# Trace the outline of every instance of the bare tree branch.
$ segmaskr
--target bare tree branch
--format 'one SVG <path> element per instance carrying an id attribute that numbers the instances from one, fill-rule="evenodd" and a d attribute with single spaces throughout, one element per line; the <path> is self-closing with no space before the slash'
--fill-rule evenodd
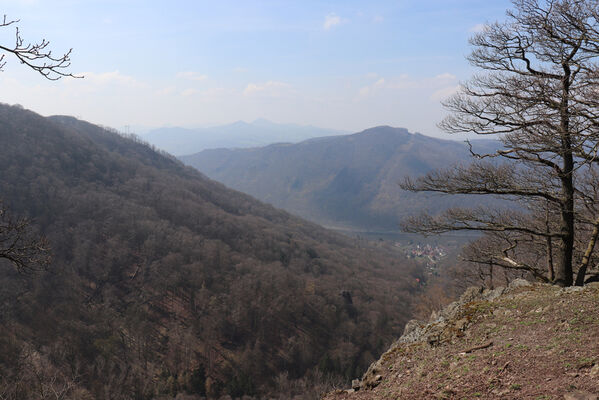
<path id="1" fill-rule="evenodd" d="M 578 270 L 577 285 L 583 280 L 588 266 L 594 261 L 593 250 L 599 233 L 598 178 L 592 166 L 599 163 L 599 11 L 599 2 L 595 0 L 513 0 L 513 9 L 507 11 L 507 21 L 492 23 L 470 40 L 473 50 L 468 59 L 480 72 L 462 86 L 458 93 L 443 103 L 451 114 L 438 125 L 449 133 L 471 133 L 497 136 L 504 147 L 488 154 L 477 154 L 470 148 L 471 155 L 478 160 L 469 166 L 457 166 L 441 171 L 434 171 L 415 179 L 406 179 L 401 185 L 405 190 L 455 194 L 488 195 L 515 202 L 517 211 L 451 209 L 437 216 L 423 215 L 405 220 L 404 229 L 430 234 L 457 230 L 475 230 L 483 232 L 489 238 L 484 251 L 471 252 L 468 260 L 510 269 L 518 269 L 563 286 L 573 285 L 574 272 Z"/>
<path id="2" fill-rule="evenodd" d="M 24 41 L 18 26 L 15 26 L 15 42 L 13 46 L 0 45 L 0 51 L 4 52 L 0 57 L 0 72 L 6 66 L 5 54 L 13 54 L 21 63 L 38 72 L 45 78 L 51 80 L 57 80 L 63 77 L 84 78 L 67 71 L 71 64 L 71 49 L 61 55 L 55 56 L 49 48 L 50 42 L 45 39 L 33 43 Z M 7 20 L 6 14 L 4 15 L 0 28 L 12 26 L 17 24 L 20 20 Z"/>
<path id="3" fill-rule="evenodd" d="M 11 217 L 5 206 L 0 201 L 0 260 L 5 260 L 12 264 L 19 272 L 29 272 L 46 269 L 51 260 L 50 249 L 47 240 L 43 237 L 38 237 L 32 233 L 30 221 L 24 218 L 20 218 L 16 219 Z"/>

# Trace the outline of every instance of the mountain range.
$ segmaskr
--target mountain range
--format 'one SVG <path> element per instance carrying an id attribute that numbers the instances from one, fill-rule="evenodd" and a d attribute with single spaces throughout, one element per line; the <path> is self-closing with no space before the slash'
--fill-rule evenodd
<path id="1" fill-rule="evenodd" d="M 361 374 L 401 331 L 411 312 L 411 301 L 426 279 L 419 267 L 383 245 L 373 245 L 342 236 L 228 188 L 137 139 L 66 116 L 44 117 L 19 107 L 0 105 L 0 197 L 11 215 L 30 218 L 32 231 L 47 237 L 54 259 L 46 271 L 28 274 L 19 273 L 5 260 L 0 259 L 0 391 L 3 397 L 17 399 L 57 393 L 64 399 L 94 399 L 215 398 L 223 395 L 286 398 L 315 398 L 319 390 Z"/>
<path id="2" fill-rule="evenodd" d="M 207 128 L 192 129 L 177 127 L 166 127 L 152 130 L 143 135 L 143 139 L 158 148 L 177 156 L 195 153 L 206 149 L 223 148 L 240 148 L 257 147 L 279 142 L 298 142 L 310 138 L 343 134 L 347 132 L 310 126 L 305 126 L 293 124 L 277 124 L 264 119 L 258 119 L 250 123 L 239 121 L 231 124 Z"/>
<path id="3" fill-rule="evenodd" d="M 461 203 L 465 200 L 458 195 L 450 198 L 418 193 L 409 193 L 401 190 L 398 183 L 405 177 L 421 175 L 433 169 L 444 168 L 453 164 L 470 162 L 471 156 L 467 143 L 439 139 L 412 133 L 405 129 L 380 126 L 354 134 L 310 139 L 296 144 L 285 143 L 247 149 L 213 149 L 186 156 L 179 157 L 183 162 L 196 168 L 217 181 L 300 216 L 330 227 L 362 231 L 398 231 L 402 217 L 417 213 L 424 209 L 436 210 Z M 497 148 L 498 142 L 490 140 L 474 140 L 474 149 L 483 152 Z"/>

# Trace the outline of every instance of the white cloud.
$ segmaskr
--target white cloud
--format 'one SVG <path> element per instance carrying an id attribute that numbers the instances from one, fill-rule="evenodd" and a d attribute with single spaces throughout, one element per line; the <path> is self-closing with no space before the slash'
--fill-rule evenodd
<path id="1" fill-rule="evenodd" d="M 381 78 L 372 84 L 368 86 L 362 87 L 359 91 L 359 95 L 362 96 L 367 96 L 372 93 L 376 90 L 380 88 L 384 88 L 386 86 L 386 82 L 384 78 Z"/>
<path id="2" fill-rule="evenodd" d="M 110 72 L 85 72 L 77 73 L 76 75 L 85 77 L 81 80 L 76 79 L 72 80 L 73 79 L 62 80 L 63 83 L 74 85 L 80 83 L 84 83 L 85 85 L 104 86 L 117 84 L 118 85 L 130 87 L 145 87 L 146 85 L 134 78 L 134 77 L 122 74 L 117 70 Z"/>
<path id="3" fill-rule="evenodd" d="M 176 87 L 171 85 L 163 88 L 156 91 L 156 94 L 160 96 L 163 95 L 170 95 L 176 92 Z"/>
<path id="4" fill-rule="evenodd" d="M 12 3 L 14 4 L 27 6 L 39 4 L 39 0 L 12 0 L 7 3 Z"/>
<path id="5" fill-rule="evenodd" d="M 189 88 L 184 90 L 181 93 L 182 96 L 187 96 L 185 97 L 191 96 L 198 93 L 198 91 L 197 89 Z"/>
<path id="6" fill-rule="evenodd" d="M 433 77 L 417 78 L 413 78 L 406 74 L 402 74 L 396 77 L 386 78 L 380 78 L 368 85 L 360 88 L 358 91 L 358 97 L 371 97 L 383 90 L 393 90 L 397 91 L 406 90 L 418 90 L 430 93 L 430 98 L 433 99 L 443 98 L 455 92 L 457 77 L 449 73 L 443 73 Z"/>
<path id="7" fill-rule="evenodd" d="M 249 83 L 243 91 L 243 95 L 246 96 L 259 95 L 271 97 L 279 97 L 283 95 L 287 91 L 291 88 L 291 85 L 283 82 L 273 81 L 267 81 L 269 82 L 258 84 L 260 83 Z"/>
<path id="8" fill-rule="evenodd" d="M 243 92 L 243 94 L 247 96 L 257 92 L 261 92 L 261 91 L 265 90 L 265 87 L 257 84 L 251 83 L 249 83 Z"/>
<path id="9" fill-rule="evenodd" d="M 438 74 L 440 75 L 435 76 L 435 79 L 440 80 L 453 80 L 457 79 L 455 75 L 445 72 L 447 73 Z"/>
<path id="10" fill-rule="evenodd" d="M 442 88 L 436 91 L 431 94 L 430 99 L 436 101 L 440 101 L 445 99 L 451 96 L 459 91 L 460 87 L 460 85 L 456 85 L 454 86 L 453 86 Z"/>
<path id="11" fill-rule="evenodd" d="M 341 17 L 333 13 L 327 15 L 324 22 L 323 27 L 326 30 L 328 30 L 335 26 L 339 25 L 343 22 L 342 21 Z"/>
<path id="12" fill-rule="evenodd" d="M 374 22 L 372 23 L 377 23 L 375 24 L 382 23 L 384 21 L 384 17 L 380 15 L 375 15 L 377 16 L 374 16 L 372 21 Z"/>
<path id="13" fill-rule="evenodd" d="M 363 97 L 368 96 L 372 89 L 368 86 L 367 86 L 359 89 L 358 94 Z"/>
<path id="14" fill-rule="evenodd" d="M 473 26 L 469 29 L 470 32 L 479 33 L 486 31 L 488 29 L 488 25 L 486 24 L 484 24 L 480 23 L 482 24 L 477 24 Z"/>
<path id="15" fill-rule="evenodd" d="M 214 87 L 216 88 L 212 88 L 202 91 L 201 94 L 202 96 L 207 97 L 215 97 L 225 95 L 233 95 L 234 93 L 233 91 L 222 87 Z"/>
<path id="16" fill-rule="evenodd" d="M 177 74 L 177 78 L 185 79 L 195 81 L 203 81 L 207 79 L 207 75 L 201 74 L 197 72 L 193 71 L 182 71 L 184 72 L 180 72 Z"/>

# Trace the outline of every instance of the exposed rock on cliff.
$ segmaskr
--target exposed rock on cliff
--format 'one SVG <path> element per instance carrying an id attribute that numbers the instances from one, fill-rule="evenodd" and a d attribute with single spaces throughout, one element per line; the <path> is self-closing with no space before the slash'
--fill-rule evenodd
<path id="1" fill-rule="evenodd" d="M 428 322 L 411 321 L 406 325 L 404 333 L 376 363 L 372 364 L 361 380 L 355 380 L 351 389 L 337 391 L 326 396 L 326 400 L 355 399 L 451 399 L 474 398 L 497 399 L 596 399 L 599 391 L 599 284 L 594 283 L 584 287 L 563 288 L 517 280 L 508 287 L 491 290 L 470 287 L 460 299 L 439 312 L 432 314 Z"/>

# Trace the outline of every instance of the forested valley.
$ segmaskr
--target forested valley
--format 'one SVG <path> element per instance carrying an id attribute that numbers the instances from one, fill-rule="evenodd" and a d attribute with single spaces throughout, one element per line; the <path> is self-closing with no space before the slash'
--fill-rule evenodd
<path id="1" fill-rule="evenodd" d="M 17 271 L 9 261 L 0 260 L 0 398 L 5 399 L 148 399 L 242 397 L 311 398 L 335 384 L 346 384 L 365 370 L 401 332 L 412 313 L 413 300 L 426 278 L 418 266 L 384 246 L 375 247 L 334 233 L 227 188 L 139 140 L 69 117 L 43 117 L 17 106 L 0 105 L 0 194 L 8 214 L 31 219 L 30 232 L 47 237 L 53 260 L 42 270 Z"/>
<path id="2" fill-rule="evenodd" d="M 599 371 L 597 301 L 599 221 L 599 0 L 511 0 L 512 9 L 494 2 L 380 2 L 234 2 L 143 3 L 121 2 L 5 2 L 0 49 L 0 73 L 14 61 L 24 68 L 1 77 L 3 95 L 0 110 L 0 400 L 241 400 L 524 398 L 598 399 Z M 429 137 L 390 125 L 401 125 L 436 136 L 442 131 L 466 143 Z M 47 34 L 74 47 L 63 49 L 51 47 Z M 140 127 L 159 149 L 131 133 Z M 71 68 L 72 48 L 82 49 L 80 61 Z M 467 35 L 471 51 L 462 64 Z M 27 104 L 47 117 L 10 102 Z M 29 82 L 30 73 L 44 83 Z"/>
<path id="3" fill-rule="evenodd" d="M 439 212 L 449 207 L 462 205 L 465 200 L 472 204 L 491 205 L 492 199 L 466 199 L 462 196 L 444 197 L 404 191 L 398 184 L 407 176 L 420 176 L 431 171 L 460 163 L 467 164 L 471 162 L 471 155 L 466 143 L 435 138 L 410 132 L 406 129 L 378 126 L 354 134 L 315 138 L 294 144 L 286 143 L 248 149 L 210 149 L 194 154 L 178 157 L 185 163 L 198 169 L 210 177 L 228 186 L 322 225 L 357 231 L 376 231 L 397 232 L 402 220 L 423 210 L 432 210 Z M 473 148 L 480 152 L 491 152 L 502 146 L 498 140 L 473 140 Z"/>

